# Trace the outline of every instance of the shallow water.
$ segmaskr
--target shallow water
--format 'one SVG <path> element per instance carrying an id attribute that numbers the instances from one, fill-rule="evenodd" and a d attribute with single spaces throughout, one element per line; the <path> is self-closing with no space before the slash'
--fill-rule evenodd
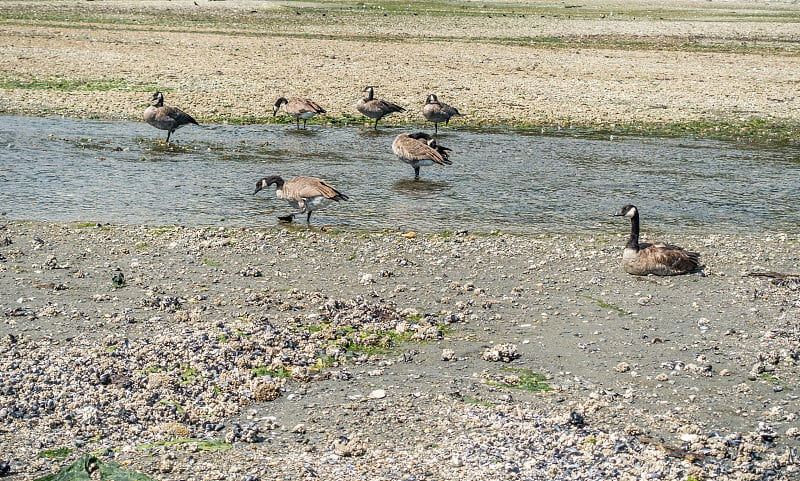
<path id="1" fill-rule="evenodd" d="M 800 223 L 800 151 L 788 148 L 761 149 L 720 142 L 637 138 L 593 139 L 514 132 L 473 132 L 446 128 L 438 137 L 440 143 L 453 149 L 451 166 L 422 167 L 420 181 L 414 181 L 411 167 L 398 161 L 391 151 L 393 136 L 410 130 L 384 126 L 376 132 L 365 128 L 311 126 L 302 132 L 289 125 L 207 125 L 177 130 L 171 146 L 160 142 L 166 134 L 143 123 L 12 116 L 0 116 L 0 208 L 9 218 L 54 221 L 85 221 L 123 224 L 253 226 L 276 226 L 276 216 L 292 212 L 285 202 L 274 198 L 274 188 L 252 196 L 257 180 L 266 175 L 323 177 L 352 199 L 313 213 L 312 224 L 352 229 L 405 229 L 425 232 L 455 230 L 485 231 L 499 230 L 516 233 L 559 232 L 605 232 L 628 229 L 625 220 L 608 216 L 626 202 L 640 206 L 644 231 L 736 232 L 795 231 Z"/>

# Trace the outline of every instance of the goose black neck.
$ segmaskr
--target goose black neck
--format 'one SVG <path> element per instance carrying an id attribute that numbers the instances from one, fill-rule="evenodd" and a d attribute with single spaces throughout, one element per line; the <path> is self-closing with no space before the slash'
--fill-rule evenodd
<path id="1" fill-rule="evenodd" d="M 630 236 L 626 244 L 626 248 L 632 248 L 639 251 L 639 241 L 638 243 L 640 227 L 638 210 L 637 210 L 631 218 L 631 231 Z"/>

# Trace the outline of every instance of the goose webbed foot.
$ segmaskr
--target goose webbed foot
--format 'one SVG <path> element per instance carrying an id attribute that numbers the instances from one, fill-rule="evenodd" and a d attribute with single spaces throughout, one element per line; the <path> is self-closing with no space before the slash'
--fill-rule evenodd
<path id="1" fill-rule="evenodd" d="M 278 220 L 282 222 L 292 222 L 293 220 L 294 214 L 291 214 L 283 216 L 278 216 Z"/>

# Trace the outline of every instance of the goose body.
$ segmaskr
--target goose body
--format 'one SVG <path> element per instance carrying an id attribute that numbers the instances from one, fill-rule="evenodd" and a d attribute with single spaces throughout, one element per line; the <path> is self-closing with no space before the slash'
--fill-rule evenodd
<path id="1" fill-rule="evenodd" d="M 685 274 L 700 268 L 699 253 L 688 251 L 680 247 L 664 243 L 639 243 L 639 216 L 638 209 L 632 205 L 625 205 L 613 216 L 621 216 L 628 217 L 631 221 L 631 233 L 624 249 L 622 262 L 623 268 L 627 273 L 634 275 L 651 275 L 667 276 Z"/>
<path id="2" fill-rule="evenodd" d="M 368 86 L 362 91 L 367 93 L 367 97 L 361 99 L 357 102 L 356 107 L 358 111 L 368 118 L 375 119 L 374 128 L 377 129 L 378 121 L 382 119 L 382 118 L 395 112 L 405 112 L 404 108 L 398 105 L 382 99 L 374 99 L 374 87 Z"/>
<path id="3" fill-rule="evenodd" d="M 294 98 L 290 100 L 282 97 L 275 102 L 273 109 L 273 115 L 274 117 L 282 106 L 284 111 L 295 119 L 297 124 L 297 128 L 300 128 L 299 120 L 303 119 L 303 126 L 305 129 L 307 120 L 318 114 L 325 114 L 327 111 L 314 101 L 307 98 Z"/>
<path id="4" fill-rule="evenodd" d="M 178 108 L 164 105 L 164 98 L 162 92 L 154 92 L 150 100 L 150 105 L 144 110 L 144 120 L 150 125 L 158 129 L 168 131 L 166 142 L 168 142 L 172 133 L 176 130 L 182 127 L 190 124 L 199 125 L 197 121 L 190 115 Z"/>
<path id="5" fill-rule="evenodd" d="M 420 166 L 428 166 L 436 164 L 443 165 L 452 165 L 448 153 L 451 149 L 438 145 L 435 140 L 428 134 L 421 132 L 410 134 L 401 134 L 396 137 L 392 144 L 392 150 L 400 160 L 410 165 L 414 168 L 415 178 L 419 178 Z"/>
<path id="6" fill-rule="evenodd" d="M 299 211 L 279 218 L 284 221 L 292 221 L 295 215 L 307 214 L 306 221 L 310 223 L 310 218 L 313 211 L 321 209 L 332 203 L 350 199 L 349 197 L 321 179 L 314 177 L 295 177 L 287 181 L 278 176 L 269 176 L 258 181 L 253 195 L 273 184 L 276 185 L 276 197 L 286 201 L 294 208 Z"/>
<path id="7" fill-rule="evenodd" d="M 435 94 L 429 94 L 427 98 L 422 112 L 425 119 L 435 124 L 435 133 L 438 133 L 438 123 L 443 123 L 448 124 L 451 117 L 463 115 L 455 108 L 448 104 L 439 101 Z"/>

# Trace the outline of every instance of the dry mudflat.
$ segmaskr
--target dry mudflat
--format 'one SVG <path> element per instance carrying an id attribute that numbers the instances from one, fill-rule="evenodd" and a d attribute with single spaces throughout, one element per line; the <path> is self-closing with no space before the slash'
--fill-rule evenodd
<path id="1" fill-rule="evenodd" d="M 511 235 L 467 232 L 430 234 L 337 232 L 318 228 L 235 229 L 61 224 L 13 221 L 0 229 L 0 474 L 15 480 L 33 480 L 89 454 L 161 480 L 664 479 L 798 479 L 798 358 L 800 298 L 796 276 L 749 276 L 756 271 L 798 275 L 798 233 L 684 235 L 679 232 L 643 232 L 643 239 L 671 241 L 702 253 L 703 273 L 670 278 L 639 278 L 622 273 L 619 262 L 624 235 Z M 4 113 L 138 120 L 151 90 L 167 91 L 167 100 L 205 121 L 268 121 L 277 96 L 311 95 L 328 109 L 328 122 L 361 123 L 353 107 L 364 85 L 376 85 L 379 95 L 410 108 L 389 121 L 419 123 L 422 100 L 432 91 L 468 114 L 455 125 L 574 126 L 603 129 L 618 125 L 697 132 L 775 128 L 791 141 L 797 121 L 798 7 L 794 2 L 665 2 L 513 3 L 421 3 L 7 1 L 0 4 L 0 110 Z"/>

